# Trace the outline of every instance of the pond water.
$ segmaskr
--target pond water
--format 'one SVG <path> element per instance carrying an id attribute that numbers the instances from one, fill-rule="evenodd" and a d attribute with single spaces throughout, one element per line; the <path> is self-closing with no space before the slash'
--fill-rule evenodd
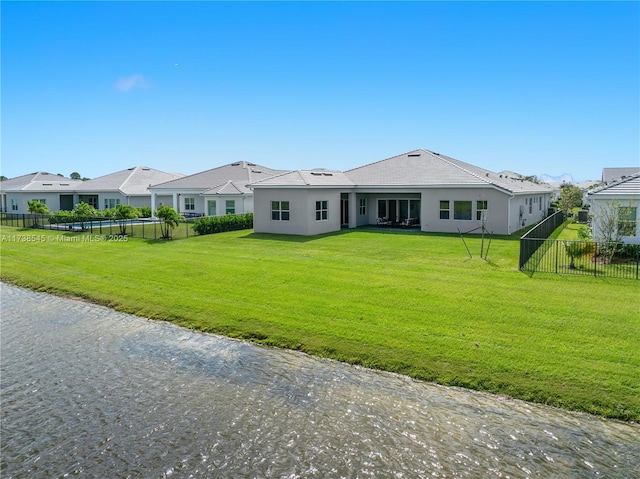
<path id="1" fill-rule="evenodd" d="M 151 321 L 80 301 L 65 299 L 1 284 L 1 390 L 2 408 L 0 473 L 5 478 L 97 477 L 193 478 L 365 478 L 500 477 L 627 478 L 640 477 L 640 426 L 599 419 L 487 394 L 429 384 L 401 377 L 186 330 L 167 323 Z"/>

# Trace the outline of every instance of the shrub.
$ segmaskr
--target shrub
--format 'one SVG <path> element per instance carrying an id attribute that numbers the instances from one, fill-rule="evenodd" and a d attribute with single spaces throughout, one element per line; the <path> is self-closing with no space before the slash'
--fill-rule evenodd
<path id="1" fill-rule="evenodd" d="M 240 215 L 231 215 L 212 217 L 207 217 L 199 219 L 194 222 L 193 228 L 196 234 L 202 235 L 247 229 L 253 228 L 253 214 L 251 213 Z"/>
<path id="2" fill-rule="evenodd" d="M 151 207 L 147 206 L 138 207 L 139 217 L 144 218 L 150 218 L 152 215 L 152 211 Z"/>

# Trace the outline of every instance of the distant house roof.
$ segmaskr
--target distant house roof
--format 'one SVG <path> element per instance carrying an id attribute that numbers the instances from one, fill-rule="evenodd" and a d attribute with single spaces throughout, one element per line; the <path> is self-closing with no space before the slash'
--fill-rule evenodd
<path id="1" fill-rule="evenodd" d="M 602 183 L 609 183 L 623 178 L 632 176 L 640 172 L 640 167 L 617 167 L 613 168 L 603 168 L 602 173 Z"/>
<path id="2" fill-rule="evenodd" d="M 312 170 L 296 170 L 287 172 L 249 184 L 252 187 L 264 188 L 273 187 L 281 188 L 292 187 L 318 187 L 322 188 L 339 187 L 353 187 L 354 183 L 345 173 L 338 171 L 319 169 Z"/>
<path id="3" fill-rule="evenodd" d="M 274 176 L 283 172 L 283 170 L 275 170 L 256 164 L 244 161 L 240 161 L 218 167 L 170 181 L 151 186 L 153 190 L 199 190 L 204 194 L 241 194 L 250 193 L 251 190 L 245 186 L 249 183 Z"/>
<path id="4" fill-rule="evenodd" d="M 15 192 L 22 191 L 42 192 L 51 191 L 58 192 L 67 189 L 72 191 L 83 181 L 77 180 L 73 180 L 63 176 L 42 172 L 37 172 L 20 176 L 0 182 L 0 191 L 6 192 L 11 191 Z"/>
<path id="5" fill-rule="evenodd" d="M 346 171 L 345 175 L 358 186 L 414 186 L 418 187 L 431 186 L 493 186 L 515 194 L 522 193 L 549 192 L 553 189 L 548 185 L 535 183 L 521 179 L 513 179 L 510 174 L 498 174 L 435 152 L 423 149 L 418 149 L 407 153 L 376 162 Z"/>
<path id="6" fill-rule="evenodd" d="M 587 194 L 590 196 L 601 197 L 612 195 L 619 196 L 640 196 L 640 173 L 638 173 L 612 183 L 608 184 L 595 189 Z"/>
<path id="7" fill-rule="evenodd" d="M 184 176 L 176 173 L 169 173 L 142 166 L 137 166 L 106 175 L 83 182 L 76 186 L 75 190 L 79 193 L 83 193 L 107 191 L 119 191 L 126 196 L 142 196 L 149 195 L 148 186 L 176 179 Z"/>

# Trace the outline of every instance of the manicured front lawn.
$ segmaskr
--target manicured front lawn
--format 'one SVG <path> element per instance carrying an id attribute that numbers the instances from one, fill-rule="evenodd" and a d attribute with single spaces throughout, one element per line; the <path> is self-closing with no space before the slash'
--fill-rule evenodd
<path id="1" fill-rule="evenodd" d="M 638 281 L 546 274 L 529 277 L 517 270 L 518 236 L 492 238 L 488 262 L 480 259 L 480 238 L 465 237 L 474 258 L 470 259 L 459 236 L 361 229 L 308 238 L 257 234 L 244 231 L 162 242 L 132 239 L 127 242 L 92 241 L 66 242 L 56 238 L 78 238 L 73 234 L 45 234 L 46 241 L 30 242 L 11 240 L 11 236 L 38 234 L 42 231 L 2 227 L 1 276 L 4 281 L 60 294 L 73 295 L 146 317 L 167 320 L 189 327 L 372 367 L 398 372 L 425 380 L 506 394 L 514 397 L 626 420 L 640 421 L 640 285 Z"/>

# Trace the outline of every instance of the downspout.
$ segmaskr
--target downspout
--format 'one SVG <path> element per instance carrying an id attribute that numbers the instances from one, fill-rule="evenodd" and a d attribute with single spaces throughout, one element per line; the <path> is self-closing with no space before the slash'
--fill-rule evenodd
<path id="1" fill-rule="evenodd" d="M 511 227 L 511 200 L 516 196 L 512 194 L 510 194 L 508 200 L 508 208 L 507 217 L 508 221 L 507 228 L 507 233 L 509 236 L 512 232 Z"/>

